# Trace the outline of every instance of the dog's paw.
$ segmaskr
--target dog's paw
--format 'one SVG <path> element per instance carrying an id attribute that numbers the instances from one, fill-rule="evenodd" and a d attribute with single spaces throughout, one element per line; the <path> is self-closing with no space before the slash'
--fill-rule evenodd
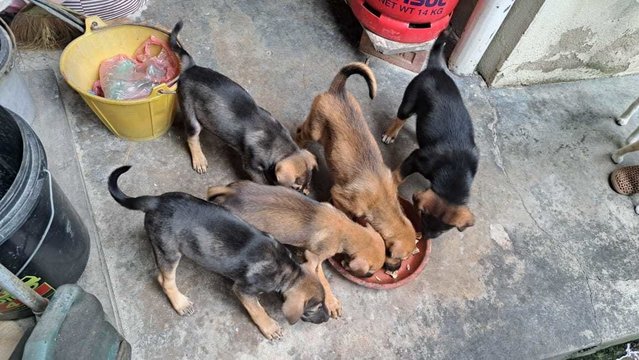
<path id="1" fill-rule="evenodd" d="M 283 333 L 281 328 L 278 323 L 274 320 L 269 318 L 266 323 L 259 326 L 260 330 L 267 339 L 271 340 L 275 340 L 279 339 L 283 337 Z"/>
<path id="2" fill-rule="evenodd" d="M 335 296 L 330 296 L 332 297 L 326 297 L 325 302 L 328 311 L 330 316 L 335 319 L 342 316 L 342 308 L 340 303 Z"/>
<path id="3" fill-rule="evenodd" d="M 195 171 L 200 174 L 203 174 L 207 172 L 208 164 L 206 158 L 193 158 L 192 162 L 192 166 Z"/>
<path id="4" fill-rule="evenodd" d="M 179 315 L 183 316 L 187 316 L 192 315 L 195 311 L 194 305 L 186 296 L 182 296 L 182 298 L 177 300 L 175 304 L 173 304 L 173 306 L 175 310 Z"/>
<path id="5" fill-rule="evenodd" d="M 394 143 L 396 137 L 392 135 L 384 133 L 382 136 L 382 142 L 386 144 L 390 144 Z"/>

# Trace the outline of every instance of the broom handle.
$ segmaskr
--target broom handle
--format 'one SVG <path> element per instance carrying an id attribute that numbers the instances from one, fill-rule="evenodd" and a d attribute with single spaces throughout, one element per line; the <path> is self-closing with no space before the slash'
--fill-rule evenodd
<path id="1" fill-rule="evenodd" d="M 48 300 L 41 296 L 23 282 L 4 266 L 0 263 L 0 286 L 5 290 L 31 309 L 36 316 L 42 315 L 48 304 Z"/>
<path id="2" fill-rule="evenodd" d="M 43 9 L 52 15 L 63 21 L 72 27 L 83 33 L 85 31 L 83 22 L 72 14 L 69 10 L 64 7 L 60 5 L 54 5 L 46 1 L 42 0 L 31 0 L 30 2 L 35 5 Z"/>

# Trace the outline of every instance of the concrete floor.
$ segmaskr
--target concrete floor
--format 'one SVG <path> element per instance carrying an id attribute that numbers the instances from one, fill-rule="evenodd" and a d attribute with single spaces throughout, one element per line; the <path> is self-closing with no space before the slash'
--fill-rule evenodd
<path id="1" fill-rule="evenodd" d="M 232 294 L 228 282 L 184 260 L 178 270 L 178 287 L 196 303 L 196 314 L 182 318 L 175 313 L 156 282 L 152 252 L 143 230 L 142 213 L 129 211 L 116 204 L 106 190 L 106 177 L 117 166 L 130 163 L 134 168 L 122 178 L 121 187 L 129 194 L 158 194 L 169 191 L 183 191 L 203 197 L 207 185 L 227 183 L 239 178 L 236 156 L 210 135 L 202 140 L 210 167 L 206 176 L 193 172 L 179 122 L 161 139 L 141 143 L 124 141 L 113 136 L 57 74 L 57 53 L 23 52 L 20 66 L 37 100 L 40 113 L 34 124 L 46 147 L 53 172 L 91 229 L 93 245 L 90 262 L 80 284 L 100 297 L 108 315 L 132 345 L 135 359 L 198 358 L 384 358 L 471 359 L 567 358 L 580 351 L 639 337 L 639 259 L 636 255 L 639 225 L 629 198 L 617 195 L 608 187 L 607 176 L 616 167 L 608 157 L 632 129 L 618 127 L 613 120 L 637 95 L 639 76 L 491 91 L 478 77 L 456 78 L 474 122 L 482 158 L 470 205 L 477 215 L 477 225 L 463 233 L 452 231 L 434 241 L 429 264 L 417 280 L 393 291 L 377 291 L 355 286 L 331 270 L 326 273 L 344 308 L 344 317 L 321 325 L 306 324 L 286 325 L 275 296 L 265 297 L 265 308 L 284 326 L 285 339 L 275 342 L 265 341 Z M 215 2 L 152 0 L 140 21 L 171 27 L 179 16 L 186 20 L 181 39 L 199 64 L 213 67 L 241 83 L 265 107 L 292 130 L 305 117 L 314 95 L 326 89 L 336 71 L 347 62 L 366 59 L 355 49 L 361 31 L 342 1 Z M 360 101 L 373 133 L 379 138 L 399 105 L 404 89 L 414 75 L 372 58 L 371 64 L 379 83 L 378 97 L 369 101 L 363 79 L 349 79 L 348 87 Z M 393 146 L 380 145 L 388 164 L 394 168 L 414 147 L 414 121 L 410 121 Z M 315 194 L 322 198 L 327 188 L 325 172 L 315 178 Z M 421 179 L 413 178 L 401 189 L 405 196 L 424 184 Z M 626 164 L 639 164 L 639 154 L 627 156 Z"/>

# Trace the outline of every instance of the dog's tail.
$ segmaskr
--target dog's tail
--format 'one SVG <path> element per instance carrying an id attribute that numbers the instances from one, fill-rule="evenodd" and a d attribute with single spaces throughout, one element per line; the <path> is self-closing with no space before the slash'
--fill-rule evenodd
<path id="1" fill-rule="evenodd" d="M 427 69 L 441 69 L 439 70 L 447 69 L 447 65 L 444 56 L 444 50 L 447 40 L 450 38 L 452 29 L 449 27 L 441 32 L 434 44 L 430 52 L 427 67 Z"/>
<path id="2" fill-rule="evenodd" d="M 235 190 L 232 188 L 228 186 L 212 186 L 208 188 L 207 193 L 207 200 L 211 202 L 215 201 L 218 197 L 220 197 L 234 194 Z"/>
<path id="3" fill-rule="evenodd" d="M 190 54 L 178 43 L 177 37 L 183 26 L 182 19 L 175 24 L 175 25 L 169 36 L 169 42 L 172 50 L 179 56 L 181 64 L 181 74 L 196 64 Z"/>
<path id="4" fill-rule="evenodd" d="M 112 197 L 121 205 L 132 210 L 140 210 L 146 212 L 154 210 L 158 207 L 159 203 L 157 197 L 149 196 L 144 196 L 133 198 L 126 195 L 120 190 L 117 184 L 118 179 L 121 175 L 129 170 L 132 166 L 123 166 L 113 171 L 109 177 L 108 184 L 109 191 Z"/>
<path id="5" fill-rule="evenodd" d="M 374 74 L 368 65 L 360 62 L 354 62 L 343 67 L 335 77 L 329 88 L 329 92 L 336 94 L 345 94 L 345 84 L 348 78 L 349 77 L 354 74 L 358 74 L 365 78 L 368 85 L 370 98 L 373 99 L 376 93 L 377 87 L 376 79 Z"/>

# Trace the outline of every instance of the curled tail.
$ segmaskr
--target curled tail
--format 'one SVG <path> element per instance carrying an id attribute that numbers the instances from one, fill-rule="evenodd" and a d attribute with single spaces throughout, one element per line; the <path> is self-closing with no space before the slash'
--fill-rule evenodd
<path id="1" fill-rule="evenodd" d="M 227 186 L 212 186 L 208 188 L 207 193 L 207 200 L 211 202 L 215 201 L 218 197 L 220 197 L 230 195 L 235 193 L 235 192 L 231 187 Z M 222 199 L 220 199 L 220 203 L 221 202 L 225 201 Z"/>
<path id="2" fill-rule="evenodd" d="M 447 69 L 447 65 L 444 56 L 444 49 L 447 41 L 450 37 L 451 33 L 451 29 L 450 27 L 445 30 L 441 32 L 434 44 L 430 52 L 427 67 L 427 69 Z"/>
<path id="3" fill-rule="evenodd" d="M 108 184 L 109 191 L 112 197 L 121 205 L 132 210 L 140 210 L 145 212 L 155 210 L 159 204 L 157 197 L 149 196 L 144 196 L 133 198 L 126 195 L 120 190 L 117 184 L 118 179 L 121 175 L 129 170 L 132 166 L 123 166 L 113 171 L 109 177 Z"/>
<path id="4" fill-rule="evenodd" d="M 347 78 L 354 74 L 358 74 L 365 78 L 368 85 L 370 98 L 373 99 L 376 93 L 377 87 L 376 79 L 373 72 L 368 65 L 360 62 L 355 62 L 345 66 L 338 72 L 330 86 L 329 91 L 336 94 L 344 94 L 344 88 Z"/>
<path id="5" fill-rule="evenodd" d="M 177 37 L 183 26 L 183 23 L 180 19 L 175 25 L 169 36 L 169 42 L 172 50 L 179 56 L 181 64 L 181 73 L 182 73 L 190 68 L 196 64 L 193 59 L 188 52 L 186 52 L 182 46 L 178 42 Z"/>

